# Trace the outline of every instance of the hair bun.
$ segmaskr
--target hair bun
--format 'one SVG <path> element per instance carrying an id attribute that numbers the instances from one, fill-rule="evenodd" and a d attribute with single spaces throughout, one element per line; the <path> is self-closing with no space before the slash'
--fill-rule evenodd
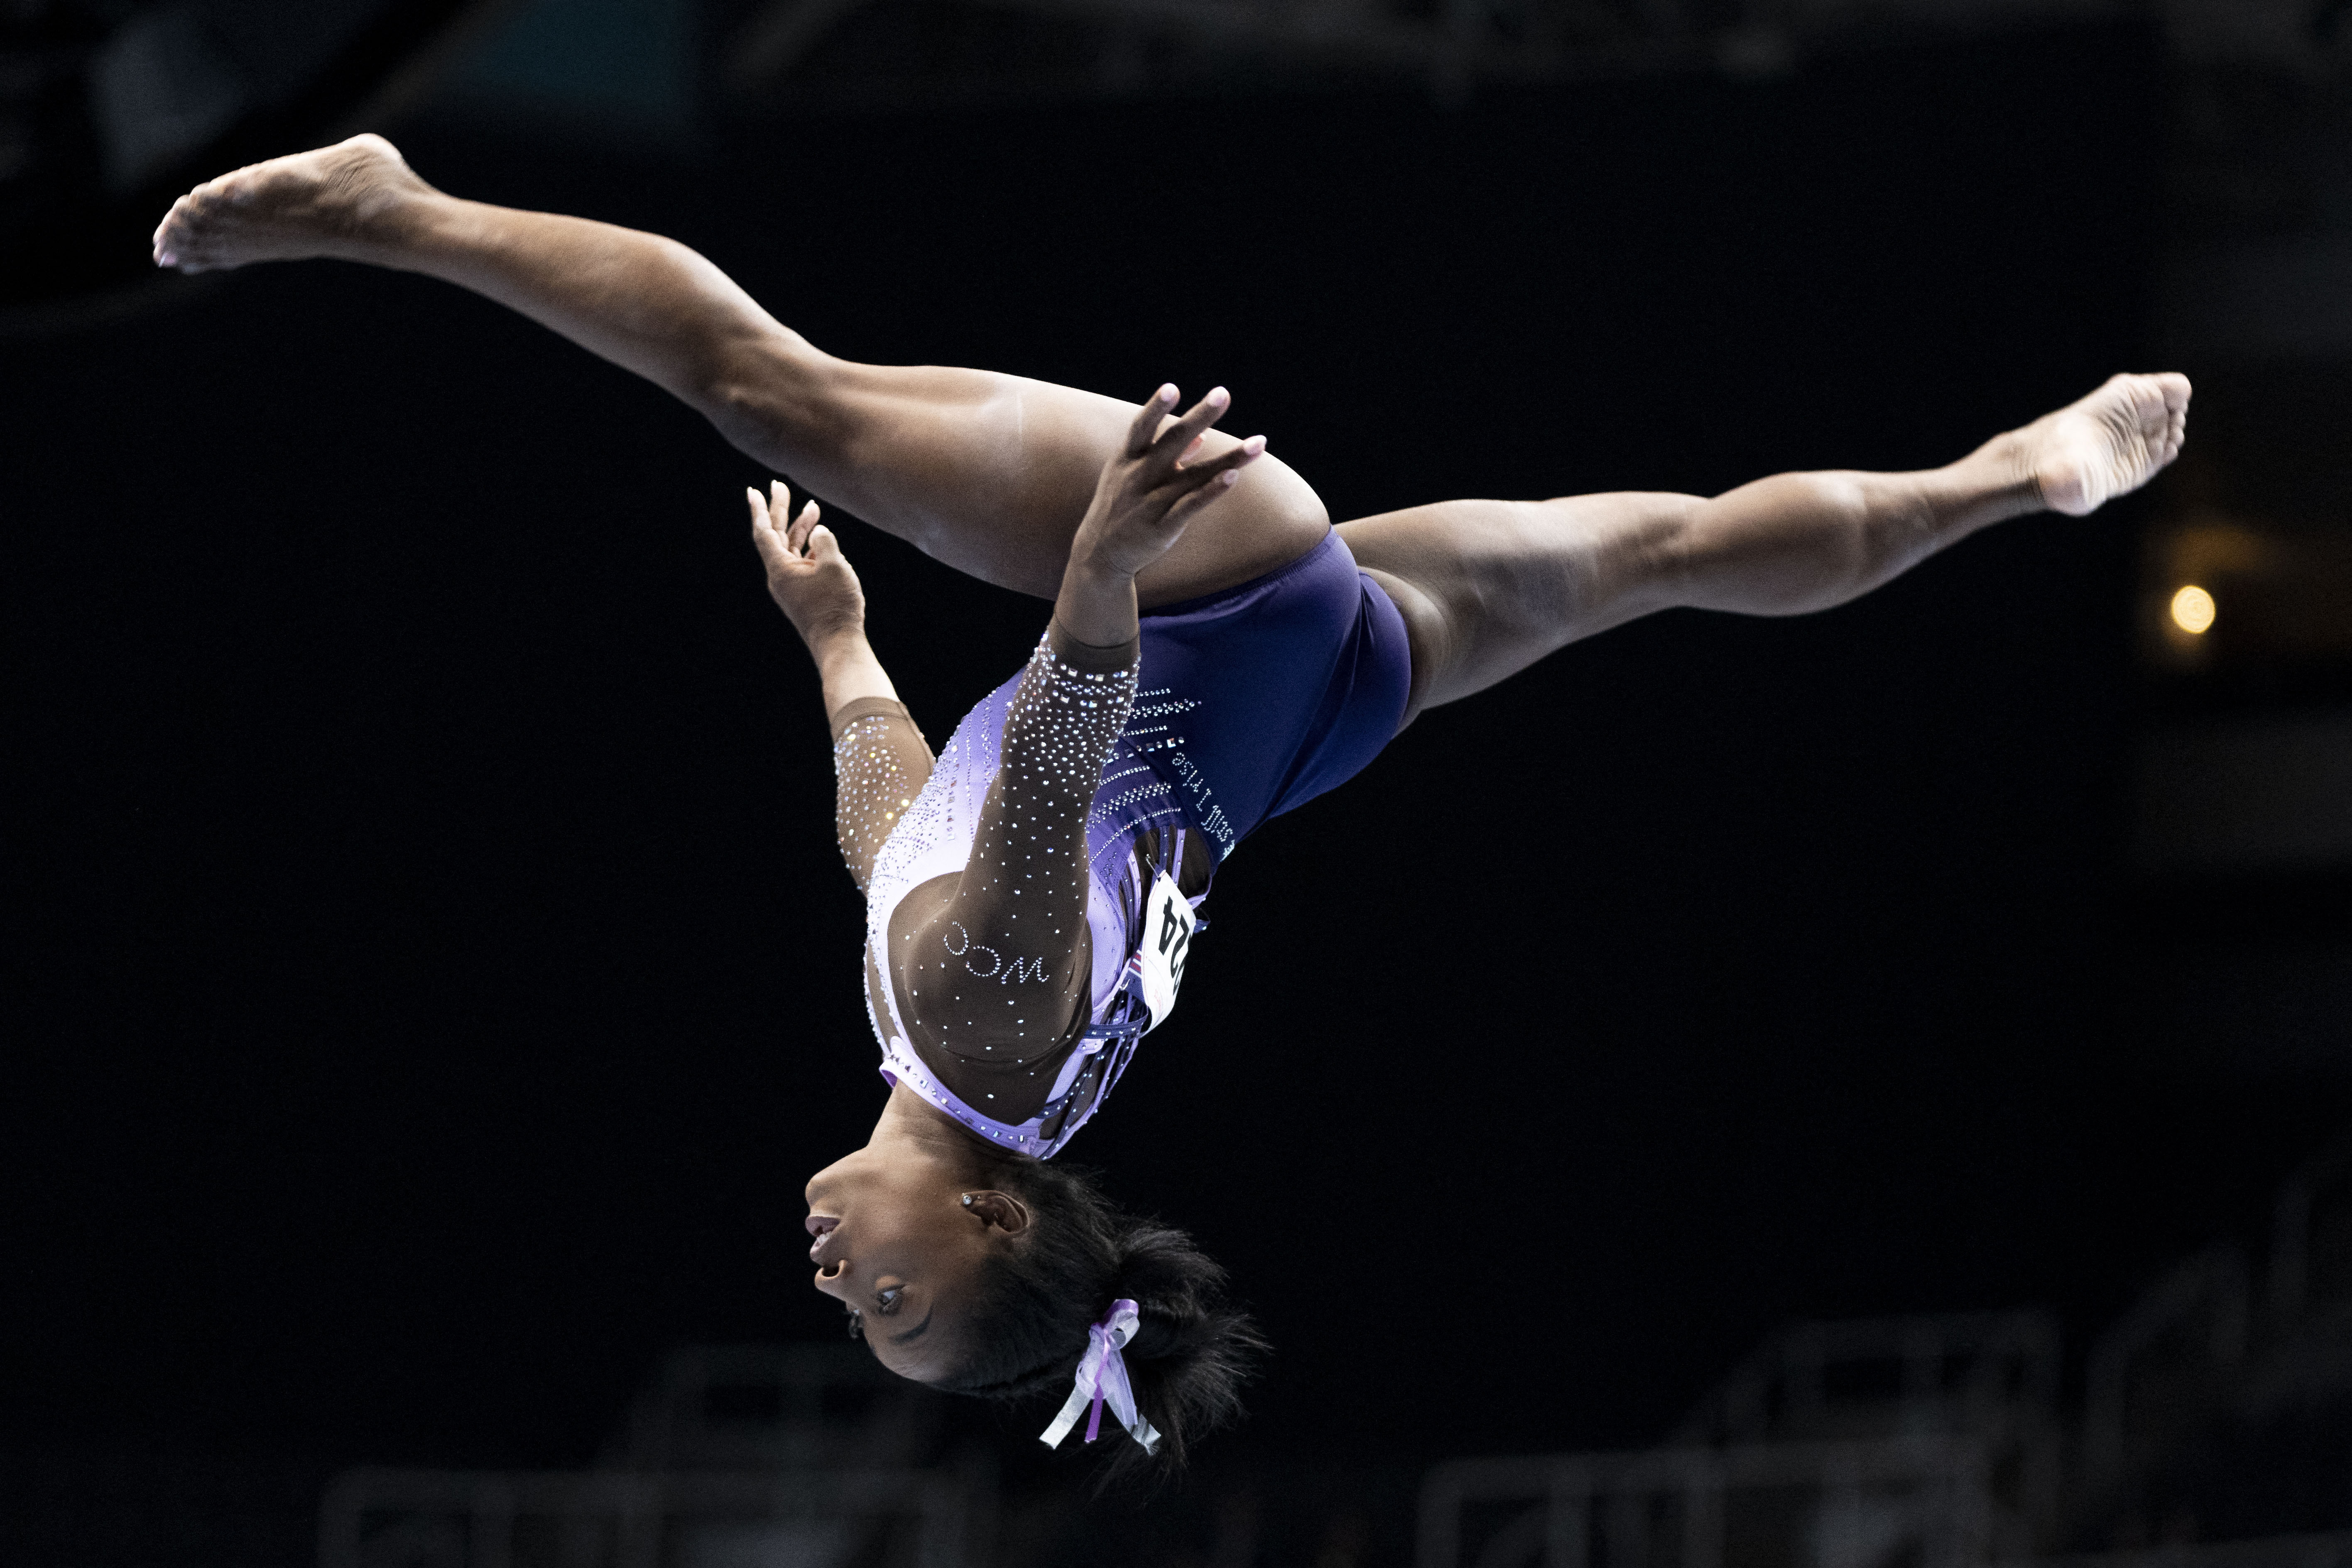
<path id="1" fill-rule="evenodd" d="M 1019 1162 L 1000 1171 L 997 1179 L 1028 1203 L 1034 1218 L 1019 1247 L 991 1264 L 974 1315 L 977 1349 L 940 1386 L 1004 1401 L 1066 1397 L 1090 1330 L 1119 1298 L 1137 1302 L 1138 1329 L 1122 1353 L 1140 1411 L 1162 1436 L 1153 1455 L 1124 1438 L 1117 1443 L 1104 1481 L 1146 1474 L 1166 1476 L 1182 1468 L 1191 1446 L 1241 1414 L 1240 1388 L 1269 1345 L 1247 1314 L 1227 1300 L 1225 1272 L 1181 1230 L 1126 1213 L 1110 1203 L 1091 1173 L 1064 1163 Z"/>
<path id="2" fill-rule="evenodd" d="M 1200 1250 L 1184 1233 L 1165 1226 L 1143 1225 L 1122 1238 L 1127 1245 L 1113 1285 L 1114 1296 L 1136 1300 L 1140 1322 L 1129 1355 L 1149 1360 L 1181 1353 L 1213 1331 L 1216 1307 L 1224 1300 L 1226 1275 L 1222 1268 Z"/>

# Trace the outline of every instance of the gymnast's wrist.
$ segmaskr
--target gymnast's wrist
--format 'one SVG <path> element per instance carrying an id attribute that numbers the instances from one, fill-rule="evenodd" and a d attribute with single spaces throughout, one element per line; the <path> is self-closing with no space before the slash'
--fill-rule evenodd
<path id="1" fill-rule="evenodd" d="M 1085 672 L 1108 672 L 1126 670 L 1135 665 L 1139 656 L 1139 632 L 1117 644 L 1099 644 L 1082 641 L 1065 626 L 1057 611 L 1048 626 L 1045 641 L 1054 655 L 1064 663 Z"/>
<path id="2" fill-rule="evenodd" d="M 822 670 L 840 662 L 871 656 L 862 616 L 827 616 L 805 627 L 797 627 L 813 659 Z"/>
<path id="3" fill-rule="evenodd" d="M 1074 584 L 1099 591 L 1117 589 L 1120 584 L 1131 583 L 1135 571 L 1108 558 L 1093 529 L 1082 523 L 1066 563 L 1064 580 L 1065 591 Z"/>
<path id="4" fill-rule="evenodd" d="M 1129 642 L 1137 634 L 1137 605 L 1133 574 L 1075 551 L 1067 564 L 1054 610 L 1054 621 L 1061 635 L 1081 644 L 1100 647 L 1115 647 Z"/>

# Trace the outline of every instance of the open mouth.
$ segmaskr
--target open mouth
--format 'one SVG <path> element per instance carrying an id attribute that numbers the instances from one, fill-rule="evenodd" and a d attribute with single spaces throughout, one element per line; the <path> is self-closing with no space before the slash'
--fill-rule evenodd
<path id="1" fill-rule="evenodd" d="M 805 1228 L 814 1239 L 810 1250 L 810 1256 L 813 1261 L 820 1260 L 829 1237 L 840 1223 L 839 1217 L 810 1215 L 804 1222 Z"/>

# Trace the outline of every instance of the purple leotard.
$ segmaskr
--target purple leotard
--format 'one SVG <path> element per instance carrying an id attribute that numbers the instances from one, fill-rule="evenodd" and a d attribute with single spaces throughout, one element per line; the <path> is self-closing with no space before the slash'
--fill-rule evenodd
<path id="1" fill-rule="evenodd" d="M 1410 689 L 1411 663 L 1402 615 L 1333 531 L 1290 565 L 1229 590 L 1152 609 L 1140 618 L 1140 668 L 1133 708 L 1105 763 L 1087 825 L 1092 968 L 1088 1035 L 1062 1060 L 1042 1111 L 1016 1123 L 977 1111 L 945 1087 L 910 1044 L 894 987 L 867 997 L 887 1079 L 905 1084 L 982 1138 L 1043 1159 L 1057 1152 L 1101 1104 L 1148 1024 L 1131 980 L 1152 871 L 1181 865 L 1183 840 L 1198 835 L 1219 864 L 1257 826 L 1340 784 L 1368 764 L 1401 725 Z M 908 890 L 969 862 L 981 805 L 996 773 L 1007 710 L 1022 678 L 1015 675 L 968 712 L 875 859 L 867 890 L 869 961 L 883 977 L 892 913 Z"/>

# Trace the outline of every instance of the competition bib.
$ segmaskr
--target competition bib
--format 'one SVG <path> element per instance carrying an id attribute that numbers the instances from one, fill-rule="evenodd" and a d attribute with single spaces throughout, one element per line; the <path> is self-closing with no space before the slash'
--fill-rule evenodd
<path id="1" fill-rule="evenodd" d="M 1133 962 L 1139 972 L 1143 999 L 1153 1027 L 1165 1021 L 1173 1009 L 1197 920 L 1193 910 L 1171 877 L 1164 870 L 1158 873 L 1145 903 L 1141 948 Z"/>

